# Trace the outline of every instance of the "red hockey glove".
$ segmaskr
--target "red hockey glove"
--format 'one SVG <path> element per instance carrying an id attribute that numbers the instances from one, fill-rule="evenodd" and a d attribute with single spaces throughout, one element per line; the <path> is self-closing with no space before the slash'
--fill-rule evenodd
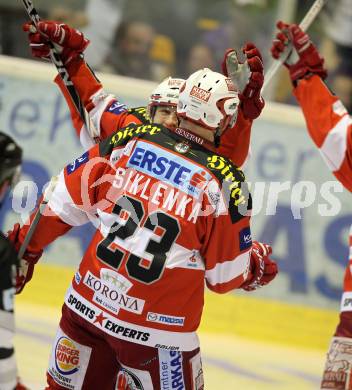
<path id="1" fill-rule="evenodd" d="M 30 281 L 33 275 L 34 267 L 40 258 L 43 252 L 42 250 L 38 252 L 34 252 L 26 250 L 23 257 L 19 262 L 19 266 L 17 267 L 16 280 L 16 294 L 19 294 L 23 289 L 26 283 Z M 13 230 L 8 232 L 8 239 L 13 245 L 17 253 L 18 253 L 21 245 L 18 239 L 20 228 L 20 226 L 17 222 L 14 226 Z"/>
<path id="2" fill-rule="evenodd" d="M 28 33 L 29 42 L 31 50 L 33 56 L 47 60 L 50 60 L 50 47 L 48 43 L 49 41 L 53 43 L 63 62 L 66 65 L 74 58 L 84 52 L 90 41 L 84 37 L 84 35 L 79 31 L 65 24 L 52 21 L 40 21 L 36 28 L 32 23 L 28 22 L 23 25 L 23 30 Z"/>
<path id="3" fill-rule="evenodd" d="M 296 84 L 298 80 L 309 76 L 313 74 L 317 74 L 324 80 L 327 76 L 327 72 L 324 66 L 324 60 L 320 55 L 316 47 L 310 40 L 309 36 L 296 24 L 287 24 L 281 21 L 278 21 L 277 26 L 280 31 L 273 42 L 271 49 L 272 56 L 276 59 L 278 59 L 286 48 L 292 46 L 290 53 L 284 64 L 288 69 L 290 74 L 291 79 L 294 85 Z"/>
<path id="4" fill-rule="evenodd" d="M 278 273 L 278 269 L 277 264 L 270 259 L 269 256 L 272 252 L 271 246 L 255 241 L 253 243 L 251 257 L 250 262 L 249 279 L 245 281 L 241 288 L 247 291 L 252 291 L 257 289 L 267 284 L 273 280 Z"/>
<path id="5" fill-rule="evenodd" d="M 264 80 L 264 73 L 262 57 L 257 47 L 252 43 L 248 43 L 241 49 L 247 59 L 242 64 L 238 59 L 236 50 L 232 49 L 228 49 L 225 53 L 222 65 L 222 70 L 224 75 L 231 78 L 234 84 L 239 90 L 240 106 L 246 119 L 252 120 L 257 118 L 263 109 L 265 104 L 264 100 L 261 95 L 261 90 Z"/>

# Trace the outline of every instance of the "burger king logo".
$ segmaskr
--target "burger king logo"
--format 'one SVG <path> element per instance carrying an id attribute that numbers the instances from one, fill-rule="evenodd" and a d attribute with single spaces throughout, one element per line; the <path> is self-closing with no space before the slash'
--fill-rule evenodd
<path id="1" fill-rule="evenodd" d="M 56 345 L 55 352 L 55 362 L 56 368 L 60 374 L 65 375 L 69 375 L 73 374 L 78 371 L 79 368 L 80 352 L 73 341 L 68 338 L 64 336 L 60 337 Z"/>

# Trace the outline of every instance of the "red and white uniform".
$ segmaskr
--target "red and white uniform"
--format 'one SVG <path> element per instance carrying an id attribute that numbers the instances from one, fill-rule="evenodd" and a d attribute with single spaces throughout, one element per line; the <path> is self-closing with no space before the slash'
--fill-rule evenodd
<path id="1" fill-rule="evenodd" d="M 324 160 L 328 167 L 338 180 L 343 184 L 345 188 L 352 192 L 352 120 L 339 98 L 332 94 L 319 76 L 315 75 L 308 79 L 303 79 L 299 81 L 298 86 L 294 89 L 294 93 L 301 107 L 305 117 L 309 133 L 312 139 L 317 146 Z M 344 291 L 341 303 L 341 311 L 352 311 L 352 305 L 344 303 L 352 298 L 352 276 L 351 272 L 352 262 L 352 230 L 351 228 L 349 241 L 350 249 L 350 258 L 346 269 L 344 281 Z"/>
<path id="2" fill-rule="evenodd" d="M 250 209 L 251 200 L 244 183 L 244 176 L 229 160 L 198 144 L 190 142 L 177 133 L 155 125 L 131 125 L 90 149 L 63 170 L 49 204 L 51 215 L 42 216 L 31 241 L 30 250 L 35 251 L 46 246 L 72 227 L 92 221 L 97 229 L 66 294 L 61 330 L 57 336 L 55 350 L 75 354 L 80 353 L 89 361 L 91 353 L 82 334 L 74 338 L 72 320 L 81 329 L 85 329 L 118 351 L 122 342 L 152 348 L 160 355 L 161 351 L 193 351 L 192 359 L 197 352 L 199 345 L 196 332 L 201 318 L 205 285 L 214 292 L 224 293 L 241 286 L 248 278 L 251 249 L 252 245 L 248 213 L 238 210 L 248 200 Z M 62 372 L 76 375 L 76 371 L 61 367 L 62 354 L 53 355 L 48 377 L 55 377 L 62 384 Z M 29 228 L 26 224 L 20 231 L 20 243 L 24 238 Z"/>
<path id="3" fill-rule="evenodd" d="M 88 132 L 72 101 L 60 76 L 56 76 L 55 80 L 63 94 L 69 107 L 74 127 L 81 142 L 82 146 L 86 149 L 94 145 L 97 141 L 105 139 L 119 129 L 130 124 L 149 124 L 150 120 L 146 112 L 146 107 L 138 107 L 129 109 L 114 96 L 105 92 L 103 86 L 83 59 L 77 58 L 68 63 L 67 69 L 79 96 L 89 115 L 90 120 L 95 132 L 94 136 Z M 250 140 L 252 121 L 245 118 L 240 108 L 239 108 L 237 120 L 233 127 L 227 130 L 221 137 L 221 144 L 217 151 L 219 154 L 229 158 L 237 167 L 243 167 L 249 158 Z"/>

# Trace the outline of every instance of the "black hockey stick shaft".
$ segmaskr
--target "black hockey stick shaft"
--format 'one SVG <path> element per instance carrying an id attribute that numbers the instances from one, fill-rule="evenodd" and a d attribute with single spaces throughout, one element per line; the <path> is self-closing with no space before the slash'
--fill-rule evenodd
<path id="1" fill-rule="evenodd" d="M 79 96 L 71 80 L 68 72 L 54 46 L 50 41 L 50 56 L 52 61 L 56 67 L 58 72 L 62 79 L 81 118 L 84 123 L 89 132 L 90 127 L 90 123 L 87 117 L 85 109 Z M 40 20 L 40 17 L 31 0 L 22 0 L 26 10 L 33 24 L 36 26 Z"/>

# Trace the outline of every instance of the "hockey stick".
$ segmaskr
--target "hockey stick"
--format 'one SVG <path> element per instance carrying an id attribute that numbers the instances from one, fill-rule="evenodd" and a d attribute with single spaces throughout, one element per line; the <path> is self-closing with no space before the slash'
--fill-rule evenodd
<path id="1" fill-rule="evenodd" d="M 50 181 L 48 186 L 44 192 L 43 199 L 39 206 L 34 218 L 33 219 L 27 233 L 21 246 L 18 253 L 18 258 L 21 260 L 29 244 L 41 217 L 42 216 L 47 205 L 57 184 L 58 178 L 56 175 Z"/>
<path id="2" fill-rule="evenodd" d="M 304 32 L 308 29 L 319 13 L 328 0 L 316 0 L 311 7 L 299 25 L 299 26 Z M 274 61 L 271 65 L 268 71 L 265 75 L 264 86 L 263 84 L 262 92 L 263 92 L 274 76 L 280 67 L 285 61 L 289 55 L 290 47 L 287 47 L 279 59 Z"/>
<path id="3" fill-rule="evenodd" d="M 86 111 L 76 90 L 71 80 L 67 70 L 64 65 L 53 43 L 49 42 L 50 48 L 50 57 L 62 79 L 81 118 L 83 121 L 85 126 L 94 139 L 97 135 L 95 131 L 90 124 L 90 120 L 87 116 Z M 26 10 L 35 27 L 40 20 L 40 17 L 31 0 L 22 0 Z"/>

